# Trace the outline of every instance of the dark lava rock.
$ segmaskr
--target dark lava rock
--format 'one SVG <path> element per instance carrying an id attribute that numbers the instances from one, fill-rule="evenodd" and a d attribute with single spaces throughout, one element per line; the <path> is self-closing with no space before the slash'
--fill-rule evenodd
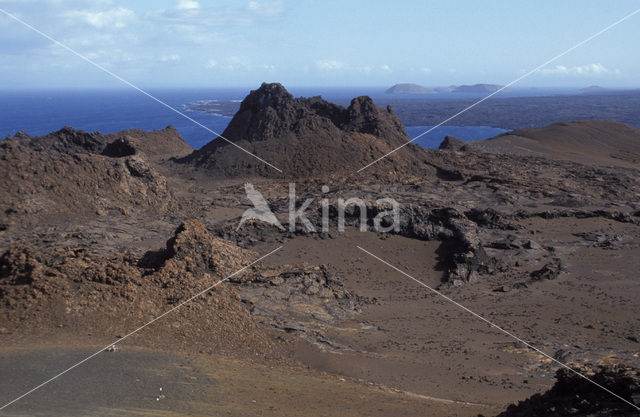
<path id="1" fill-rule="evenodd" d="M 136 151 L 134 147 L 127 138 L 122 137 L 117 139 L 112 142 L 108 143 L 102 152 L 102 155 L 112 157 L 122 157 L 134 155 Z"/>
<path id="2" fill-rule="evenodd" d="M 16 140 L 28 146 L 37 151 L 52 152 L 58 152 L 67 154 L 82 153 L 101 153 L 106 144 L 105 138 L 99 133 L 91 133 L 81 130 L 77 130 L 71 127 L 66 126 L 59 130 L 45 135 L 32 138 L 22 132 L 22 134 L 6 138 L 9 140 Z"/>
<path id="3" fill-rule="evenodd" d="M 515 405 L 511 405 L 497 417 L 571 416 L 580 417 L 630 416 L 638 416 L 638 410 L 573 372 L 563 368 L 556 372 L 556 382 L 550 390 L 542 394 L 537 394 Z M 605 367 L 595 368 L 580 367 L 576 370 L 586 376 L 592 381 L 611 391 L 633 404 L 640 404 L 640 377 L 636 369 L 619 365 L 613 365 Z"/>
<path id="4" fill-rule="evenodd" d="M 347 131 L 368 134 L 381 138 L 393 146 L 398 146 L 408 142 L 404 140 L 406 132 L 399 118 L 393 112 L 389 105 L 384 110 L 377 107 L 371 98 L 367 96 L 360 96 L 352 100 L 349 106 L 346 110 L 346 123 L 339 127 Z"/>
<path id="5" fill-rule="evenodd" d="M 401 209 L 400 218 L 400 234 L 425 240 L 441 240 L 442 243 L 437 252 L 439 256 L 439 265 L 447 271 L 443 281 L 447 284 L 457 284 L 476 280 L 480 274 L 488 272 L 494 260 L 487 255 L 477 233 L 477 224 L 468 219 L 463 213 L 452 207 L 427 210 L 418 207 L 410 206 Z"/>
<path id="6" fill-rule="evenodd" d="M 506 230 L 515 230 L 520 229 L 523 227 L 507 222 L 499 212 L 491 208 L 486 208 L 482 209 L 478 208 L 473 208 L 465 212 L 465 216 L 480 226 L 493 229 Z"/>
<path id="7" fill-rule="evenodd" d="M 509 249 L 522 249 L 524 246 L 524 240 L 520 239 L 513 235 L 509 235 L 504 238 L 500 240 L 489 243 L 489 247 L 496 249 L 508 250 Z"/>
<path id="8" fill-rule="evenodd" d="M 555 260 L 554 262 L 545 264 L 541 269 L 531 272 L 530 276 L 533 281 L 547 280 L 551 280 L 555 279 L 563 272 L 565 268 L 560 260 Z"/>
<path id="9" fill-rule="evenodd" d="M 488 246 L 495 249 L 501 249 L 503 250 L 516 249 L 541 250 L 542 248 L 539 244 L 532 240 L 520 238 L 516 236 L 512 235 L 507 235 L 506 237 L 500 240 L 489 243 Z"/>
<path id="10" fill-rule="evenodd" d="M 591 243 L 593 247 L 598 247 L 610 249 L 618 249 L 624 246 L 621 242 L 623 237 L 620 235 L 613 235 L 603 232 L 581 232 L 579 233 L 574 233 L 574 236 L 581 237 L 586 241 Z"/>
<path id="11" fill-rule="evenodd" d="M 451 136 L 445 136 L 444 140 L 443 140 L 439 146 L 439 149 L 444 150 L 457 151 L 461 149 L 464 145 L 464 141 L 458 138 Z"/>
<path id="12" fill-rule="evenodd" d="M 193 148 L 187 144 L 176 129 L 170 125 L 165 128 L 151 131 L 145 131 L 138 129 L 127 130 L 109 135 L 105 136 L 110 143 L 116 143 L 121 140 L 128 144 L 135 150 L 135 154 L 144 154 L 146 159 L 152 162 L 158 162 L 169 159 L 183 157 L 193 152 Z M 134 154 L 126 155 L 130 152 L 128 146 L 116 153 L 122 156 L 129 156 Z"/>
<path id="13" fill-rule="evenodd" d="M 147 162 L 142 159 L 133 157 L 126 160 L 126 165 L 128 169 L 132 176 L 142 178 L 149 179 L 149 180 L 153 179 L 155 175 L 153 170 L 151 166 Z"/>

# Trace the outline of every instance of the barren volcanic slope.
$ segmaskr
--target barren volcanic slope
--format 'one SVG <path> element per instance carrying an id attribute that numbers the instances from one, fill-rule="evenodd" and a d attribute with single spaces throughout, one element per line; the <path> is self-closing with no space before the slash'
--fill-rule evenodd
<path id="1" fill-rule="evenodd" d="M 35 139 L 22 134 L 0 143 L 0 250 L 0 406 L 173 308 L 205 288 L 214 288 L 2 411 L 11 416 L 135 415 L 396 416 L 472 416 L 481 415 L 530 416 L 552 413 L 580 416 L 633 415 L 634 409 L 594 385 L 560 371 L 554 359 L 575 367 L 629 402 L 638 402 L 639 333 L 640 199 L 639 169 L 628 156 L 637 149 L 636 132 L 622 125 L 603 122 L 574 122 L 520 134 L 552 152 L 539 154 L 486 150 L 448 138 L 437 151 L 407 146 L 358 177 L 351 173 L 408 139 L 396 117 L 362 96 L 345 109 L 316 98 L 293 98 L 279 84 L 264 84 L 246 98 L 224 135 L 286 170 L 283 177 L 220 138 L 193 154 L 174 129 L 101 135 L 67 128 Z M 285 227 L 291 205 L 302 209 L 315 231 L 298 224 L 291 232 L 257 220 L 239 222 L 246 209 L 255 208 L 245 192 L 244 181 L 250 181 Z M 403 271 L 549 354 L 534 351 L 397 272 Z M 375 231 L 373 217 L 388 209 L 382 198 L 398 201 L 397 229 L 390 234 Z M 339 231 L 338 201 L 355 197 L 363 202 L 345 209 L 345 231 Z M 274 254 L 234 275 L 228 275 L 281 246 Z M 296 201 L 288 201 L 289 180 L 296 180 Z M 600 148 L 608 158 L 628 165 L 605 163 L 595 157 Z M 393 269 L 358 249 L 363 247 L 398 268 Z M 567 139 L 584 155 L 556 144 Z M 327 212 L 329 232 L 319 232 Z"/>
<path id="2" fill-rule="evenodd" d="M 624 167 L 640 167 L 640 130 L 617 122 L 597 120 L 581 120 L 567 123 L 555 123 L 542 128 L 516 130 L 482 141 L 474 141 L 470 143 L 488 151 L 522 155 L 543 156 L 556 159 L 567 160 L 583 163 L 596 163 L 602 165 L 614 165 Z"/>
<path id="3" fill-rule="evenodd" d="M 380 109 L 366 96 L 355 98 L 347 108 L 324 101 L 320 97 L 304 98 L 293 98 L 281 84 L 264 84 L 246 97 L 222 136 L 281 169 L 282 174 L 224 140 L 217 139 L 180 161 L 206 168 L 212 172 L 229 176 L 307 177 L 340 172 L 354 172 L 366 164 L 410 140 L 403 125 L 390 108 Z M 422 161 L 424 153 L 418 146 L 410 144 L 375 167 L 376 172 L 383 172 L 385 176 L 423 168 Z"/>
<path id="4" fill-rule="evenodd" d="M 0 166 L 3 174 L 0 178 L 0 187 L 3 197 L 0 205 L 4 218 L 2 223 L 6 226 L 11 223 L 29 223 L 48 216 L 82 215 L 99 213 L 126 212 L 139 209 L 160 213 L 175 208 L 175 202 L 164 177 L 159 174 L 145 154 L 136 148 L 136 141 L 125 134 L 105 136 L 66 127 L 58 131 L 44 136 L 31 138 L 23 132 L 0 142 Z M 178 133 L 171 129 L 165 131 L 145 133 L 149 149 L 158 135 Z M 165 147 L 160 147 L 161 151 L 172 153 Z"/>

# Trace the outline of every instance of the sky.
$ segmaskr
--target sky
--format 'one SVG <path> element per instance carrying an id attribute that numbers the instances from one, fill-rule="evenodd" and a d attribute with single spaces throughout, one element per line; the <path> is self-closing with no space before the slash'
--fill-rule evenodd
<path id="1" fill-rule="evenodd" d="M 403 82 L 432 86 L 484 83 L 506 84 L 640 7 L 638 0 L 620 0 L 609 2 L 585 0 L 493 1 L 337 1 L 273 0 L 259 1 L 151 0 L 128 1 L 108 0 L 0 0 L 0 8 L 14 15 L 125 79 L 141 87 L 235 87 L 254 86 L 264 81 L 281 83 L 291 86 L 385 86 Z M 65 88 L 122 88 L 121 83 L 0 12 L 0 89 Z M 611 87 L 640 87 L 640 55 L 636 52 L 640 37 L 640 13 L 518 83 L 524 87 L 582 87 L 592 85 Z"/>

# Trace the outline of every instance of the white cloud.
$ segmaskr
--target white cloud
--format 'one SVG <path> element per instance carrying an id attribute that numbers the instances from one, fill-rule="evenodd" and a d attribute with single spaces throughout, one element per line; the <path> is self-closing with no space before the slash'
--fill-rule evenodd
<path id="1" fill-rule="evenodd" d="M 568 67 L 563 65 L 556 65 L 555 67 L 542 69 L 540 72 L 543 74 L 552 75 L 575 75 L 579 76 L 588 75 L 619 74 L 620 69 L 611 70 L 607 68 L 603 65 L 599 63 L 586 64 L 588 65 Z"/>
<path id="2" fill-rule="evenodd" d="M 251 61 L 245 57 L 239 56 L 231 56 L 226 58 L 221 62 L 217 60 L 212 58 L 208 60 L 205 64 L 205 68 L 212 69 L 214 68 L 228 71 L 232 71 L 243 70 L 250 71 L 258 68 L 265 69 L 270 71 L 275 70 L 275 66 L 271 65 L 266 65 L 252 66 Z"/>
<path id="3" fill-rule="evenodd" d="M 188 0 L 180 0 L 177 5 L 176 8 L 180 10 L 189 10 L 198 9 L 200 8 L 200 4 L 196 1 Z"/>
<path id="4" fill-rule="evenodd" d="M 250 1 L 247 6 L 248 10 L 255 13 L 260 14 L 267 16 L 274 16 L 280 14 L 284 11 L 284 5 L 283 1 L 268 1 L 262 2 L 254 1 Z"/>
<path id="5" fill-rule="evenodd" d="M 181 29 L 190 28 L 204 28 L 216 26 L 248 26 L 256 23 L 257 21 L 270 19 L 279 15 L 284 11 L 284 5 L 282 1 L 260 2 L 256 1 L 252 1 L 244 6 L 225 6 L 211 7 L 207 5 L 201 6 L 199 2 L 192 0 L 179 0 L 175 7 L 152 11 L 147 13 L 147 17 L 151 20 L 158 20 L 167 23 L 180 26 Z"/>
<path id="6" fill-rule="evenodd" d="M 431 69 L 427 67 L 423 67 L 419 69 L 424 73 L 428 73 L 427 74 L 431 72 Z"/>
<path id="7" fill-rule="evenodd" d="M 227 64 L 225 68 L 228 70 L 243 69 L 247 70 L 251 70 L 251 63 L 249 59 L 245 57 L 239 56 L 231 56 L 226 59 Z"/>
<path id="8" fill-rule="evenodd" d="M 70 11 L 64 14 L 68 20 L 81 21 L 94 27 L 99 29 L 106 28 L 115 28 L 119 29 L 124 27 L 135 18 L 135 13 L 131 10 L 122 7 L 101 11 L 79 10 Z"/>
<path id="9" fill-rule="evenodd" d="M 317 62 L 316 60 L 316 65 L 319 69 L 324 70 L 338 70 L 344 68 L 344 63 L 340 61 L 334 60 L 318 60 Z"/>
<path id="10" fill-rule="evenodd" d="M 163 62 L 178 62 L 181 60 L 181 56 L 178 54 L 172 54 L 168 55 L 164 55 L 159 59 Z"/>
<path id="11" fill-rule="evenodd" d="M 96 61 L 101 65 L 108 67 L 113 66 L 119 66 L 126 63 L 132 63 L 140 60 L 144 60 L 144 57 L 119 48 L 111 48 L 109 49 L 99 49 L 90 51 L 85 53 L 85 56 L 90 59 Z M 60 52 L 60 56 L 64 57 L 66 52 L 57 48 Z M 54 54 L 58 54 L 57 50 Z"/>
<path id="12" fill-rule="evenodd" d="M 391 72 L 392 70 L 389 65 L 385 64 L 381 66 L 380 69 L 385 72 Z"/>

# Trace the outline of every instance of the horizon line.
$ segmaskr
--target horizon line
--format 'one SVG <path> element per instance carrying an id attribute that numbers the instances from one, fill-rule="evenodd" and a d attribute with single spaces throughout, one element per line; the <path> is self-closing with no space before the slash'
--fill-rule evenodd
<path id="1" fill-rule="evenodd" d="M 503 85 L 483 82 L 471 84 L 466 84 L 430 85 L 407 82 L 401 82 L 393 84 L 352 85 L 332 84 L 321 84 L 317 85 L 309 84 L 288 84 L 278 81 L 266 82 L 268 83 L 278 83 L 282 85 L 286 88 L 341 88 L 345 89 L 352 88 L 374 88 L 378 89 L 389 88 L 399 84 L 414 84 L 429 88 L 437 88 L 455 86 L 469 86 L 486 84 L 489 85 Z M 48 91 L 61 90 L 85 91 L 96 90 L 129 90 L 125 87 L 121 86 L 62 86 L 36 86 L 10 87 L 0 86 L 0 91 L 27 91 L 44 90 Z M 640 89 L 640 85 L 616 85 L 616 86 L 596 84 L 586 84 L 584 85 L 557 85 L 535 86 L 527 86 L 509 87 L 510 91 L 523 90 L 566 89 L 584 89 L 594 87 L 615 90 L 635 90 Z M 260 82 L 256 84 L 234 85 L 204 85 L 182 86 L 177 85 L 173 86 L 149 85 L 143 87 L 148 89 L 167 90 L 216 89 L 227 90 L 252 88 L 257 88 L 264 82 Z M 462 94 L 458 92 L 436 92 L 436 94 Z M 414 94 L 393 94 L 396 95 L 430 95 L 429 94 Z"/>

